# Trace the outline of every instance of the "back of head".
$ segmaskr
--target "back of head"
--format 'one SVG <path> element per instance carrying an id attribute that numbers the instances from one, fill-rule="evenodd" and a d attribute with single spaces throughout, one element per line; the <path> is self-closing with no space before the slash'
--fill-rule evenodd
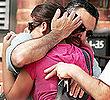
<path id="1" fill-rule="evenodd" d="M 72 8 L 76 9 L 80 7 L 84 8 L 90 15 L 96 18 L 96 25 L 97 23 L 99 18 L 99 14 L 97 8 L 89 2 L 85 0 L 71 0 L 65 8 L 66 9 L 68 10 Z"/>
<path id="2" fill-rule="evenodd" d="M 96 19 L 96 23 L 94 28 L 94 30 L 96 26 L 98 21 L 99 15 L 98 10 L 94 7 L 96 6 L 94 6 L 90 3 L 85 0 L 71 0 L 65 8 L 69 14 L 72 10 L 75 10 L 76 12 L 77 9 L 84 8 L 90 15 Z M 85 24 L 81 24 L 81 26 L 79 27 L 73 32 L 72 33 L 66 40 L 66 42 L 72 44 L 70 43 L 74 44 L 76 40 L 77 44 L 77 45 L 81 45 L 80 42 L 81 44 L 80 38 L 79 38 L 76 36 L 73 35 L 79 32 L 74 32 L 82 29 L 86 30 L 85 29 L 87 28 L 83 25 Z"/>
<path id="3" fill-rule="evenodd" d="M 48 27 L 50 30 L 51 26 L 51 21 L 55 13 L 58 8 L 61 10 L 62 13 L 62 15 L 65 10 L 63 6 L 59 4 L 55 3 L 45 2 L 45 3 L 38 5 L 34 8 L 31 14 L 31 16 L 34 20 L 34 21 L 39 23 L 40 24 L 43 22 L 47 22 L 48 23 Z"/>

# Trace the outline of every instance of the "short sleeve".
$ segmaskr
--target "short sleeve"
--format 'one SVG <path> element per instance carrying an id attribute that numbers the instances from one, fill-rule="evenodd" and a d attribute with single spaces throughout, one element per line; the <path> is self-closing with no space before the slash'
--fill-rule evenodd
<path id="1" fill-rule="evenodd" d="M 36 69 L 37 71 L 36 67 L 36 63 L 35 62 L 30 64 L 29 64 L 23 67 L 25 71 L 29 74 L 33 81 L 36 77 L 37 73 Z"/>
<path id="2" fill-rule="evenodd" d="M 21 33 L 19 34 L 12 40 L 11 45 L 7 48 L 6 53 L 6 63 L 9 70 L 15 74 L 19 74 L 18 73 L 12 63 L 11 58 L 12 51 L 16 48 L 17 44 L 18 46 L 19 44 L 31 39 L 32 39 L 31 34 L 27 33 Z"/>
<path id="3" fill-rule="evenodd" d="M 110 85 L 110 77 L 109 79 L 110 73 L 110 59 L 109 61 L 105 67 L 105 68 L 99 77 L 99 79 L 108 85 Z"/>

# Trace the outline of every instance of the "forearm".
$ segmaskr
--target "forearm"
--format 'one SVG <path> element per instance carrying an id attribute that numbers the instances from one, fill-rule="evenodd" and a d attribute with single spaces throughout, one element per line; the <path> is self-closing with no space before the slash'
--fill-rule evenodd
<path id="1" fill-rule="evenodd" d="M 14 83 L 14 78 L 12 74 L 6 67 L 6 63 L 5 58 L 6 60 L 5 55 L 4 53 L 2 56 L 2 71 L 3 75 L 2 73 L 3 81 L 3 85 L 4 93 L 7 95 L 9 92 L 11 88 Z M 3 50 L 3 52 L 4 52 L 4 51 Z"/>
<path id="2" fill-rule="evenodd" d="M 95 100 L 106 100 L 104 99 L 109 100 L 110 96 L 110 87 L 105 84 L 99 80 L 94 78 L 90 76 L 82 70 L 80 68 L 76 68 L 76 70 L 74 69 L 73 71 L 72 69 L 70 73 L 69 73 L 72 78 L 80 84 L 82 88 L 86 90 Z"/>
<path id="3" fill-rule="evenodd" d="M 36 39 L 30 40 L 24 43 L 17 46 L 12 53 L 12 57 L 11 60 L 12 58 L 12 63 L 16 66 L 21 67 L 26 64 L 28 64 L 35 61 L 39 60 L 45 56 L 47 52 L 57 44 L 64 38 L 62 37 L 55 33 L 57 32 L 58 34 L 58 31 L 53 32 L 55 31 L 51 31 L 50 33 L 38 39 Z"/>
<path id="4" fill-rule="evenodd" d="M 41 38 L 26 42 L 26 43 L 20 45 L 13 51 L 12 56 L 12 62 L 15 66 L 20 67 L 24 66 L 22 65 L 28 64 L 30 63 L 38 60 L 45 56 L 47 52 L 62 40 L 65 38 L 67 38 L 76 28 L 80 26 L 82 22 L 80 16 L 76 17 L 73 21 L 74 15 L 75 17 L 75 13 L 73 10 L 69 16 L 68 17 L 68 13 L 66 11 L 60 19 L 59 16 L 60 18 L 60 13 L 61 13 L 60 9 L 58 9 L 55 14 L 51 22 L 51 29 L 52 31 L 48 34 Z"/>

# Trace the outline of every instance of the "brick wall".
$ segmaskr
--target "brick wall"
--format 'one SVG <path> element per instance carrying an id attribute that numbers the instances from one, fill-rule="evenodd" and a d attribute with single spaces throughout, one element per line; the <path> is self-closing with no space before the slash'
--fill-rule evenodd
<path id="1" fill-rule="evenodd" d="M 34 7 L 36 5 L 44 2 L 45 1 L 58 2 L 65 6 L 69 0 L 31 0 L 27 2 L 27 0 L 16 0 L 18 1 L 18 5 L 16 6 L 18 6 L 17 15 L 17 22 L 16 31 L 17 33 L 22 32 L 25 27 L 27 26 L 27 22 L 31 19 L 30 17 L 30 13 Z M 98 26 L 97 24 L 97 29 L 107 28 L 110 29 L 110 20 L 109 22 L 110 18 L 110 2 L 108 8 L 109 9 L 104 8 L 104 4 L 103 3 L 103 8 L 100 8 L 99 2 L 100 4 L 100 2 L 96 0 L 88 0 L 92 3 L 98 8 L 100 16 Z"/>
<path id="2" fill-rule="evenodd" d="M 65 6 L 69 0 L 28 0 L 28 3 L 27 0 L 16 0 L 18 1 L 18 5 L 16 6 L 18 6 L 17 15 L 17 22 L 16 31 L 17 33 L 22 32 L 25 27 L 27 26 L 27 22 L 31 19 L 30 14 L 30 13 L 35 6 L 42 3 L 46 1 L 54 2 L 58 2 Z"/>

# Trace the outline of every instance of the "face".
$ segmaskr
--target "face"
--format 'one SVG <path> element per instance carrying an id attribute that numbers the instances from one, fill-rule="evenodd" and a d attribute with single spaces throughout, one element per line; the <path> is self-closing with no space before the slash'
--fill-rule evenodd
<path id="1" fill-rule="evenodd" d="M 93 31 L 95 27 L 96 21 L 96 19 L 87 12 L 84 8 L 79 8 L 81 9 L 77 9 L 76 12 L 77 15 L 80 15 L 83 23 L 86 28 L 86 31 L 79 33 L 76 34 L 80 37 L 80 43 L 82 43 L 86 42 L 87 38 L 86 35 L 87 37 L 87 32 L 88 30 L 92 30 Z"/>
<path id="2" fill-rule="evenodd" d="M 84 25 L 85 26 L 87 30 L 92 30 L 93 31 L 95 27 L 96 21 L 96 19 L 87 12 L 84 8 L 79 8 L 81 9 L 77 9 L 76 12 L 79 16 L 80 15 Z"/>
<path id="3" fill-rule="evenodd" d="M 42 29 L 41 26 L 36 27 L 31 33 L 32 37 L 33 38 L 39 38 L 43 36 L 43 34 L 41 30 Z"/>
<path id="4" fill-rule="evenodd" d="M 28 28 L 30 31 L 33 39 L 34 38 L 38 38 L 42 36 L 43 36 L 42 29 L 42 25 L 41 24 L 43 23 L 36 22 L 33 18 L 33 21 L 28 23 Z"/>

